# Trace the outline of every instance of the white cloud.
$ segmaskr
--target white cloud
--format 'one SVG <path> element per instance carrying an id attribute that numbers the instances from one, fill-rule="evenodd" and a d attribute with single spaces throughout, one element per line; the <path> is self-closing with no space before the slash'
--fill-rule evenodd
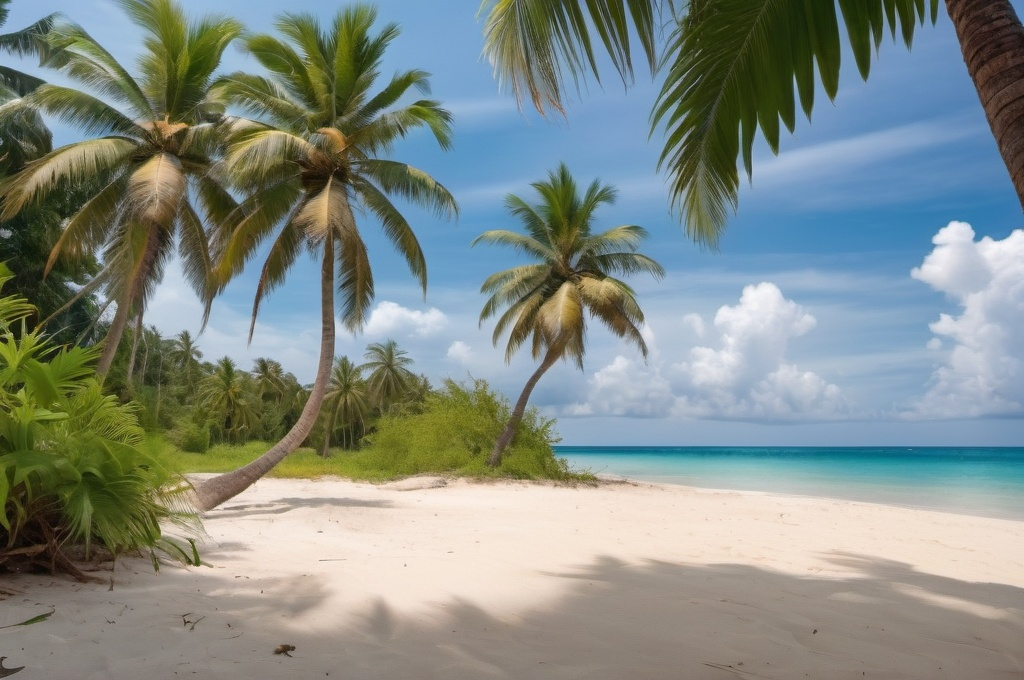
<path id="1" fill-rule="evenodd" d="M 937 418 L 958 418 L 991 415 L 1024 415 L 1024 231 L 1016 230 L 1002 241 L 986 237 L 977 242 L 971 225 L 952 221 L 933 237 L 934 248 L 919 268 L 912 269 L 911 276 L 944 293 L 962 308 L 959 316 L 943 313 L 928 327 L 939 339 L 948 339 L 952 345 L 942 364 L 933 371 L 928 391 L 914 406 L 908 417 Z"/>
<path id="2" fill-rule="evenodd" d="M 785 298 L 775 284 L 764 282 L 754 286 L 745 286 L 738 305 L 721 307 L 715 316 L 714 325 L 719 334 L 718 347 L 700 346 L 691 348 L 688 359 L 671 367 L 675 385 L 680 395 L 676 410 L 681 416 L 760 420 L 842 417 L 848 410 L 839 389 L 812 372 L 803 371 L 784 361 L 789 340 L 806 334 L 816 326 L 816 320 L 799 305 Z"/>
<path id="3" fill-rule="evenodd" d="M 433 308 L 423 311 L 409 309 L 390 301 L 381 301 L 372 312 L 365 328 L 365 333 L 370 336 L 381 336 L 399 334 L 404 334 L 422 337 L 433 335 L 442 330 L 447 324 L 447 318 L 440 310 Z"/>
<path id="4" fill-rule="evenodd" d="M 472 349 L 468 344 L 462 341 L 454 341 L 449 347 L 446 354 L 447 359 L 461 365 L 468 365 L 472 357 Z"/>
<path id="5" fill-rule="evenodd" d="M 784 361 L 789 339 L 806 334 L 816 326 L 815 318 L 793 301 L 786 299 L 772 282 L 744 288 L 738 306 L 721 306 L 714 318 L 714 326 L 718 333 L 718 347 L 699 346 L 690 348 L 684 361 L 666 365 L 652 352 L 654 360 L 650 366 L 620 355 L 590 378 L 587 399 L 570 407 L 565 415 L 604 415 L 646 417 L 675 416 L 758 421 L 845 418 L 849 410 L 839 389 L 811 371 L 804 371 Z M 697 314 L 687 314 L 683 319 L 685 326 L 702 336 L 711 333 Z"/>

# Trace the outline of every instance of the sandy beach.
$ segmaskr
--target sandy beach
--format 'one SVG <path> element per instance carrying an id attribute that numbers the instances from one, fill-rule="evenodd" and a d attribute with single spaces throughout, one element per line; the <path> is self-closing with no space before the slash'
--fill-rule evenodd
<path id="1" fill-rule="evenodd" d="M 1024 523 L 834 500 L 627 483 L 573 488 L 540 484 L 413 480 L 382 487 L 345 481 L 266 480 L 205 517 L 204 567 L 165 566 L 155 575 L 147 560 L 120 560 L 114 572 L 94 572 L 104 582 L 84 584 L 45 576 L 0 577 L 0 655 L 6 668 L 24 666 L 17 680 L 129 678 L 605 678 L 1024 678 Z M 13 625 L 50 612 L 50 617 L 28 626 Z"/>

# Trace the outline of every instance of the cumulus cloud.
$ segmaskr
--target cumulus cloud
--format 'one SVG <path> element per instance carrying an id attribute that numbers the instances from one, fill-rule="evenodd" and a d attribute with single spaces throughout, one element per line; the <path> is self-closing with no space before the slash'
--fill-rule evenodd
<path id="1" fill-rule="evenodd" d="M 778 287 L 770 282 L 744 287 L 738 306 L 722 306 L 715 315 L 714 326 L 719 335 L 718 347 L 700 346 L 691 348 L 688 359 L 672 367 L 674 383 L 680 394 L 676 408 L 679 414 L 696 417 L 765 420 L 805 418 L 832 418 L 844 415 L 848 410 L 839 389 L 814 373 L 800 370 L 794 365 L 786 363 L 786 350 L 790 339 L 809 333 L 816 325 L 816 319 L 795 302 L 784 297 Z"/>
<path id="2" fill-rule="evenodd" d="M 945 294 L 960 307 L 960 315 L 943 313 L 928 327 L 936 336 L 928 347 L 941 348 L 945 339 L 951 346 L 941 364 L 933 372 L 928 390 L 907 416 L 923 418 L 972 417 L 989 415 L 1024 415 L 1024 231 L 1016 230 L 1002 241 L 986 237 L 977 242 L 972 227 L 964 222 L 951 222 L 933 237 L 934 249 L 910 275 Z"/>
<path id="3" fill-rule="evenodd" d="M 446 353 L 447 359 L 461 365 L 467 365 L 470 361 L 472 357 L 472 351 L 470 346 L 466 343 L 462 341 L 454 341 L 449 347 Z"/>
<path id="4" fill-rule="evenodd" d="M 682 361 L 667 364 L 652 353 L 652 365 L 643 365 L 640 360 L 619 356 L 590 377 L 587 400 L 568 409 L 566 415 L 607 415 L 645 417 L 677 416 L 758 421 L 835 418 L 844 416 L 848 409 L 839 388 L 812 372 L 802 370 L 786 362 L 786 350 L 790 339 L 803 335 L 815 327 L 817 321 L 798 304 L 785 298 L 775 284 L 763 283 L 744 289 L 738 305 L 721 307 L 715 316 L 712 331 L 697 314 L 686 314 L 683 325 L 703 337 L 718 334 L 716 346 L 691 347 Z"/>
<path id="5" fill-rule="evenodd" d="M 439 310 L 433 307 L 426 311 L 412 310 L 390 301 L 381 301 L 373 310 L 365 328 L 365 334 L 372 336 L 379 336 L 399 334 L 407 334 L 421 337 L 433 335 L 442 330 L 447 324 L 447 317 Z"/>

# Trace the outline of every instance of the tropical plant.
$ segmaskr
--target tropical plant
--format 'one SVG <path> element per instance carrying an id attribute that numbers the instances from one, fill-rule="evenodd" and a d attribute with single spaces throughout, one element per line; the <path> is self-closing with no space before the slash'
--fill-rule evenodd
<path id="1" fill-rule="evenodd" d="M 177 371 L 180 383 L 188 395 L 195 394 L 202 374 L 201 361 L 203 355 L 190 331 L 183 330 L 171 340 L 168 355 L 170 363 Z"/>
<path id="2" fill-rule="evenodd" d="M 616 190 L 595 180 L 582 196 L 567 167 L 563 163 L 543 181 L 532 183 L 540 202 L 534 206 L 514 194 L 506 197 L 506 210 L 522 222 L 526 234 L 504 230 L 485 231 L 472 242 L 512 247 L 536 263 L 518 266 L 490 275 L 480 289 L 490 296 L 481 311 L 480 323 L 502 311 L 492 336 L 495 346 L 507 330 L 509 334 L 505 356 L 507 363 L 529 339 L 533 358 L 542 362 L 528 380 L 501 435 L 495 443 L 487 463 L 497 467 L 506 448 L 512 442 L 530 396 L 538 381 L 559 359 L 571 358 L 582 371 L 585 351 L 586 324 L 585 311 L 608 327 L 614 334 L 635 344 L 646 358 L 647 347 L 639 327 L 645 319 L 631 287 L 609 274 L 647 273 L 659 279 L 665 272 L 655 260 L 636 252 L 648 233 L 636 224 L 616 227 L 600 233 L 592 233 L 592 225 L 597 208 L 614 202 Z"/>
<path id="3" fill-rule="evenodd" d="M 910 47 L 917 23 L 937 19 L 939 0 L 690 0 L 590 0 L 583 2 L 524 2 L 520 0 L 484 0 L 480 10 L 485 13 L 485 50 L 500 81 L 511 89 L 520 101 L 529 97 L 539 111 L 562 111 L 567 73 L 575 84 L 586 72 L 598 73 L 591 36 L 597 34 L 622 76 L 631 78 L 630 31 L 636 31 L 651 69 L 663 63 L 666 77 L 652 112 L 653 128 L 665 127 L 665 145 L 658 164 L 669 174 L 671 203 L 681 214 L 689 237 L 713 247 L 738 200 L 740 157 L 748 177 L 752 177 L 751 150 L 758 128 L 774 153 L 778 151 L 780 122 L 791 132 L 795 125 L 797 101 L 808 118 L 812 110 L 817 78 L 830 100 L 837 95 L 840 67 L 840 20 L 845 28 L 860 75 L 867 79 L 873 55 L 887 31 Z M 1024 65 L 1024 30 L 1010 0 L 945 0 L 946 10 L 955 28 L 967 67 L 1022 206 L 1024 202 L 1024 153 L 1019 142 L 1024 137 L 1024 81 L 1016 75 Z M 668 14 L 674 29 L 666 40 L 660 40 L 658 13 Z"/>
<path id="4" fill-rule="evenodd" d="M 248 433 L 254 428 L 258 417 L 255 405 L 250 397 L 254 392 L 251 378 L 245 371 L 239 371 L 233 360 L 228 357 L 224 357 L 217 362 L 214 372 L 201 383 L 199 393 L 199 401 L 205 412 L 216 422 L 226 441 L 237 444 L 244 442 Z"/>
<path id="5" fill-rule="evenodd" d="M 104 395 L 92 369 L 98 350 L 75 347 L 58 351 L 39 333 L 30 332 L 15 336 L 11 329 L 32 312 L 32 308 L 22 297 L 0 297 L 0 510 L 0 570 L 30 566 L 67 572 L 83 580 L 87 578 L 74 564 L 67 552 L 71 546 L 83 545 L 85 558 L 92 555 L 97 542 L 115 555 L 141 549 L 150 551 L 155 569 L 158 565 L 154 550 L 164 550 L 193 564 L 199 561 L 193 549 L 190 553 L 163 535 L 161 521 L 196 525 L 196 517 L 185 510 L 182 498 L 187 485 L 142 450 L 143 434 L 131 406 L 120 405 L 114 397 Z M 0 264 L 0 286 L 10 278 L 10 271 Z"/>
<path id="6" fill-rule="evenodd" d="M 408 367 L 412 365 L 413 361 L 404 350 L 399 349 L 396 341 L 388 340 L 382 343 L 374 343 L 369 345 L 364 356 L 367 360 L 361 368 L 369 371 L 367 383 L 372 401 L 382 414 L 390 413 L 395 406 L 403 400 L 416 381 L 416 377 Z"/>
<path id="7" fill-rule="evenodd" d="M 265 401 L 271 401 L 279 403 L 284 397 L 286 388 L 285 381 L 285 373 L 281 364 L 275 360 L 264 357 L 259 357 L 254 362 L 252 373 L 260 398 Z"/>
<path id="8" fill-rule="evenodd" d="M 224 108 L 208 101 L 207 91 L 224 50 L 243 29 L 234 19 L 210 16 L 191 22 L 175 0 L 117 0 L 133 22 L 145 32 L 144 51 L 138 61 L 138 75 L 134 77 L 82 28 L 72 24 L 55 26 L 47 36 L 53 53 L 46 64 L 60 69 L 66 76 L 105 97 L 107 101 L 75 88 L 43 84 L 25 98 L 33 105 L 98 137 L 65 145 L 28 164 L 26 168 L 0 186 L 3 219 L 8 219 L 28 205 L 45 199 L 50 193 L 91 180 L 98 181 L 98 189 L 70 218 L 46 265 L 51 268 L 59 256 L 73 257 L 102 251 L 104 268 L 98 276 L 117 306 L 97 369 L 101 376 L 108 372 L 128 319 L 145 312 L 145 305 L 162 276 L 166 262 L 176 250 L 180 254 L 186 278 L 209 308 L 215 289 L 211 279 L 212 261 L 203 217 L 215 222 L 235 207 L 232 197 L 209 171 L 221 143 L 217 125 Z"/>
<path id="9" fill-rule="evenodd" d="M 320 258 L 321 310 L 321 346 L 315 381 L 300 418 L 278 444 L 247 466 L 204 483 L 196 489 L 202 507 L 209 509 L 243 491 L 302 443 L 314 425 L 328 387 L 335 346 L 334 286 L 341 291 L 341 319 L 351 331 L 361 328 L 373 297 L 373 281 L 367 250 L 353 213 L 353 202 L 376 220 L 426 291 L 426 264 L 411 225 L 388 198 L 395 195 L 431 208 L 441 217 L 455 216 L 458 207 L 450 193 L 425 172 L 387 157 L 396 142 L 418 127 L 427 127 L 444 150 L 451 144 L 451 117 L 436 100 L 422 99 L 394 108 L 410 89 L 428 90 L 427 74 L 421 70 L 400 71 L 375 92 L 384 53 L 399 32 L 393 23 L 372 33 L 377 11 L 363 4 L 343 8 L 324 30 L 316 18 L 307 14 L 283 14 L 275 24 L 283 39 L 263 34 L 247 36 L 243 46 L 271 75 L 267 77 L 235 72 L 220 81 L 219 96 L 259 118 L 261 122 L 239 122 L 225 159 L 225 168 L 237 189 L 246 196 L 229 223 L 220 268 L 222 282 L 236 274 L 264 241 L 274 235 L 257 284 L 250 337 L 262 299 L 282 282 L 302 251 L 312 251 Z"/>
<path id="10" fill-rule="evenodd" d="M 336 359 L 332 370 L 329 388 L 325 396 L 324 407 L 326 418 L 321 456 L 328 456 L 332 437 L 338 428 L 342 429 L 341 447 L 348 449 L 355 448 L 365 429 L 365 422 L 370 410 L 369 389 L 361 374 L 361 368 L 353 363 L 346 355 Z"/>

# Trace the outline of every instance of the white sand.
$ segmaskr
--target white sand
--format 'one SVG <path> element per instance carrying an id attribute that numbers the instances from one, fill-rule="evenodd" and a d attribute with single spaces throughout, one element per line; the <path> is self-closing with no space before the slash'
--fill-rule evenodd
<path id="1" fill-rule="evenodd" d="M 474 484 L 458 481 L 441 488 L 391 489 L 347 482 L 266 480 L 206 517 L 207 540 L 202 552 L 211 567 L 165 567 L 155 575 L 144 560 L 123 561 L 114 572 L 114 588 L 37 575 L 0 579 L 0 625 L 14 624 L 53 610 L 51 618 L 32 625 L 0 628 L 0 653 L 7 667 L 25 666 L 16 680 L 205 678 L 546 678 L 823 678 L 1024 678 L 1024 523 L 822 499 L 639 485 L 568 488 L 516 483 Z M 272 653 L 281 644 L 295 645 L 290 657 Z"/>

